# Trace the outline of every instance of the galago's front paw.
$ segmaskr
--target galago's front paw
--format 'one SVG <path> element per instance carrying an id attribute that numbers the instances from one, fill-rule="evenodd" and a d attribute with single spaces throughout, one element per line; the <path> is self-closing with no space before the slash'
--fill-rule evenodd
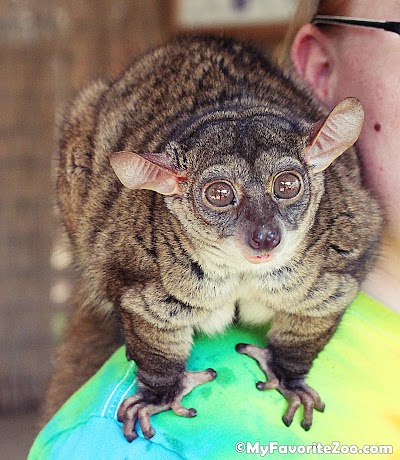
<path id="1" fill-rule="evenodd" d="M 312 424 L 314 409 L 320 412 L 324 412 L 325 406 L 317 392 L 310 387 L 303 381 L 297 381 L 292 383 L 279 380 L 272 370 L 270 365 L 272 358 L 268 349 L 241 343 L 236 346 L 236 351 L 251 357 L 257 361 L 260 367 L 267 377 L 269 381 L 265 382 L 258 381 L 256 385 L 257 389 L 261 390 L 276 389 L 285 397 L 289 404 L 287 409 L 282 419 L 286 426 L 290 426 L 293 420 L 295 414 L 300 405 L 303 405 L 304 411 L 301 425 L 307 432 Z"/>
<path id="2" fill-rule="evenodd" d="M 134 428 L 136 420 L 138 420 L 144 436 L 146 439 L 150 439 L 155 433 L 150 423 L 150 416 L 171 409 L 179 416 L 188 417 L 194 417 L 197 413 L 193 407 L 189 409 L 182 406 L 181 401 L 183 397 L 192 391 L 196 386 L 206 383 L 215 379 L 218 374 L 212 369 L 208 369 L 204 371 L 194 372 L 186 371 L 183 378 L 183 388 L 175 398 L 171 401 L 164 401 L 155 403 L 150 390 L 142 391 L 138 390 L 134 395 L 124 400 L 118 410 L 118 420 L 123 423 L 123 433 L 126 439 L 131 443 L 138 436 Z"/>

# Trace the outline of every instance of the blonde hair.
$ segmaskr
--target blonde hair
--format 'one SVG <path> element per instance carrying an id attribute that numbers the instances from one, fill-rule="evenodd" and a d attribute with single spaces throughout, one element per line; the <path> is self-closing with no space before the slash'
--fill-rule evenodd
<path id="1" fill-rule="evenodd" d="M 296 12 L 293 19 L 289 25 L 286 35 L 281 45 L 277 49 L 275 53 L 275 59 L 278 65 L 286 69 L 291 69 L 290 52 L 293 41 L 297 33 L 302 26 L 310 22 L 312 18 L 315 14 L 332 15 L 348 15 L 350 0 L 299 0 Z"/>

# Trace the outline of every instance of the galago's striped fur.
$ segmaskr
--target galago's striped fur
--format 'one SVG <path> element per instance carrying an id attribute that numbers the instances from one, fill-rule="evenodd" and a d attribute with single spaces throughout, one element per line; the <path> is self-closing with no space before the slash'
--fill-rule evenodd
<path id="1" fill-rule="evenodd" d="M 138 385 L 136 394 L 126 399 L 118 411 L 127 440 L 135 439 L 134 423 L 139 417 L 145 437 L 153 436 L 149 415 L 172 408 L 178 415 L 195 416 L 195 411 L 183 408 L 181 398 L 196 386 L 216 378 L 216 372 L 211 369 L 192 374 L 185 369 L 195 331 L 220 332 L 234 321 L 252 324 L 271 322 L 265 349 L 240 343 L 236 350 L 257 359 L 269 382 L 258 382 L 258 389 L 277 388 L 288 400 L 289 406 L 283 421 L 289 426 L 300 401 L 304 406 L 303 428 L 311 427 L 313 410 L 325 408 L 317 393 L 304 382 L 315 358 L 332 337 L 344 312 L 357 293 L 376 252 L 381 223 L 377 205 L 363 186 L 354 145 L 363 123 L 363 111 L 358 100 L 350 98 L 341 102 L 329 114 L 296 82 L 271 65 L 262 52 L 234 40 L 206 37 L 183 37 L 173 41 L 137 59 L 117 80 L 96 82 L 80 93 L 68 108 L 61 129 L 57 181 L 58 205 L 81 284 L 77 297 L 77 307 L 47 400 L 47 415 L 56 409 L 72 391 L 94 372 L 123 338 L 129 359 L 136 360 Z"/>

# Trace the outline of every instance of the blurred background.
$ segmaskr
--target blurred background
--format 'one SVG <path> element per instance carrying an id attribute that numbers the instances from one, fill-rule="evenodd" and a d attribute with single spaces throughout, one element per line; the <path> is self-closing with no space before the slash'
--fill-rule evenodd
<path id="1" fill-rule="evenodd" d="M 56 124 L 65 103 L 84 85 L 96 77 L 116 77 L 133 57 L 183 31 L 208 31 L 241 37 L 253 41 L 263 48 L 273 51 L 280 44 L 297 0 L 0 0 L 0 308 L 0 459 L 24 459 L 37 431 L 37 414 L 52 368 L 52 354 L 54 347 L 61 339 L 69 308 L 69 297 L 73 289 L 73 283 L 68 271 L 69 258 L 60 248 L 57 228 L 53 210 L 54 200 L 52 174 L 56 149 Z"/>

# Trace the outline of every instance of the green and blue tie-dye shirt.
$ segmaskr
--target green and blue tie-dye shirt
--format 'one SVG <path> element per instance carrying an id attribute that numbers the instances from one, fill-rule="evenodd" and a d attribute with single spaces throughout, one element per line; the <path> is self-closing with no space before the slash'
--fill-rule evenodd
<path id="1" fill-rule="evenodd" d="M 223 334 L 213 337 L 197 337 L 188 363 L 188 370 L 201 370 L 212 366 L 219 374 L 216 380 L 198 387 L 182 401 L 185 406 L 197 408 L 197 417 L 190 419 L 179 417 L 171 411 L 152 416 L 151 420 L 156 433 L 150 441 L 145 440 L 139 429 L 139 437 L 130 445 L 123 436 L 121 426 L 116 419 L 117 408 L 124 398 L 135 391 L 135 364 L 127 361 L 123 349 L 118 350 L 105 364 L 94 377 L 69 399 L 38 436 L 29 454 L 28 460 L 50 459 L 63 460 L 174 459 L 197 460 L 208 459 L 283 458 L 343 458 L 346 452 L 361 449 L 365 446 L 393 445 L 393 454 L 383 455 L 348 454 L 352 458 L 400 458 L 400 315 L 361 293 L 345 314 L 337 332 L 316 360 L 309 376 L 308 383 L 318 391 L 326 405 L 325 413 L 315 413 L 313 426 L 307 433 L 300 427 L 301 409 L 297 413 L 291 427 L 287 428 L 280 420 L 288 404 L 276 390 L 261 392 L 255 388 L 256 381 L 266 379 L 255 361 L 234 351 L 239 341 L 263 346 L 265 331 L 232 327 Z M 330 447 L 342 451 L 339 455 L 317 453 Z M 292 453 L 295 446 L 308 446 L 310 454 L 304 454 L 306 447 L 298 447 L 299 453 Z M 272 448 L 273 453 L 265 451 Z"/>

